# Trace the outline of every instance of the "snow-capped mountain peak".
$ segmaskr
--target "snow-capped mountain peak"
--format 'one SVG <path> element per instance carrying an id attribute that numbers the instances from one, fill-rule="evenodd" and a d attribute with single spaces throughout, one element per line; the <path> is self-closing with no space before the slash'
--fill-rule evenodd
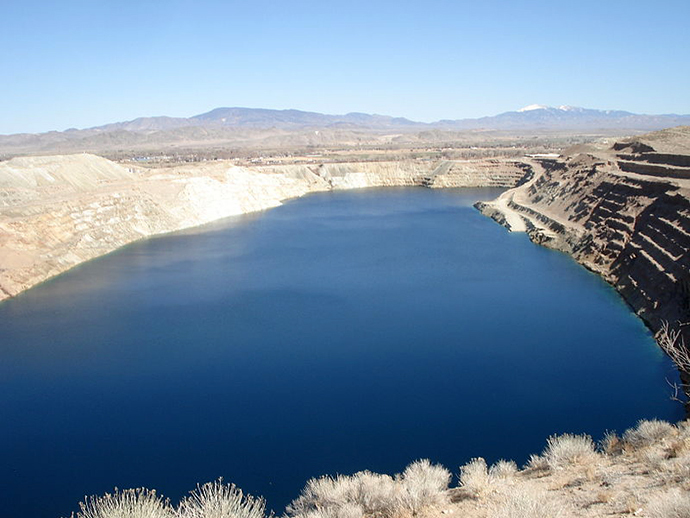
<path id="1" fill-rule="evenodd" d="M 533 104 L 524 107 L 516 111 L 521 112 L 525 112 L 543 109 L 548 109 L 549 107 L 545 105 Z"/>
<path id="2" fill-rule="evenodd" d="M 562 105 L 557 108 L 562 111 L 575 112 L 580 112 L 584 111 L 584 109 L 580 107 L 566 105 Z"/>
<path id="3" fill-rule="evenodd" d="M 580 107 L 573 106 L 567 105 L 562 105 L 555 108 L 550 106 L 538 104 L 534 104 L 523 107 L 516 112 L 522 113 L 531 111 L 542 110 L 556 111 L 573 112 L 581 112 L 585 110 Z"/>

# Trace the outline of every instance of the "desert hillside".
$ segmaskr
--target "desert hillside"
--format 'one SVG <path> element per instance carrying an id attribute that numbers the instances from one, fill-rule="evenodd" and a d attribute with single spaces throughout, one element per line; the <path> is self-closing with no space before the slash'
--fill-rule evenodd
<path id="1" fill-rule="evenodd" d="M 418 516 L 433 518 L 452 516 L 472 518 L 562 518 L 616 516 L 638 516 L 650 518 L 680 518 L 690 515 L 690 424 L 684 421 L 675 426 L 663 421 L 647 420 L 620 435 L 610 432 L 598 446 L 588 436 L 567 434 L 550 437 L 542 453 L 533 455 L 521 470 L 513 461 L 501 460 L 489 466 L 483 458 L 475 458 L 454 473 L 442 466 L 423 460 L 412 463 L 400 475 L 390 476 L 363 471 L 352 475 L 323 476 L 309 480 L 300 495 L 286 508 L 283 518 L 407 518 Z M 105 518 L 127 516 L 144 516 L 152 518 L 194 517 L 209 518 L 230 516 L 245 518 L 265 518 L 267 514 L 264 500 L 243 494 L 239 488 L 220 480 L 200 485 L 175 506 L 151 489 L 131 489 L 85 499 L 76 518 Z"/>

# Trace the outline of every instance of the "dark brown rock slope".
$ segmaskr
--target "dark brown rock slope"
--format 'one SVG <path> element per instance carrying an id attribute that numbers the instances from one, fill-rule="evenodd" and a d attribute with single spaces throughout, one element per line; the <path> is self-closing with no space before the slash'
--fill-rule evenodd
<path id="1" fill-rule="evenodd" d="M 690 342 L 690 127 L 682 127 L 643 136 L 586 154 L 565 155 L 558 159 L 542 161 L 542 171 L 529 183 L 511 190 L 495 202 L 477 205 L 480 210 L 503 224 L 509 215 L 520 215 L 532 241 L 570 253 L 577 261 L 601 275 L 618 290 L 639 316 L 657 333 L 665 322 L 680 333 L 686 345 Z M 685 381 L 690 380 L 690 372 L 685 372 Z"/>

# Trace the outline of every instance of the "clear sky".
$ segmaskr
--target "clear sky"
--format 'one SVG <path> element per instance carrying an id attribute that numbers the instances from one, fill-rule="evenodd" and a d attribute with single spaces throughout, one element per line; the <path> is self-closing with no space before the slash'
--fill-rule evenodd
<path id="1" fill-rule="evenodd" d="M 546 1 L 458 0 L 395 1 L 383 0 L 315 1 L 127 0 L 5 0 L 0 11 L 0 134 L 82 128 L 149 115 L 190 116 L 223 106 L 291 108 L 337 114 L 355 111 L 401 116 L 423 121 L 493 115 L 534 103 L 625 110 L 641 113 L 690 113 L 690 0 L 643 2 L 611 0 Z"/>

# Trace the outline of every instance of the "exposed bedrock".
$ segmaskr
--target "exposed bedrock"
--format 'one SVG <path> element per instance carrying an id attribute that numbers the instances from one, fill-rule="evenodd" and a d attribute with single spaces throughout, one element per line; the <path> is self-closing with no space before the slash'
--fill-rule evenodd
<path id="1" fill-rule="evenodd" d="M 477 205 L 482 212 L 503 224 L 511 216 L 521 218 L 531 239 L 538 243 L 569 253 L 579 262 L 602 276 L 617 289 L 640 317 L 657 333 L 665 321 L 679 331 L 686 344 L 690 344 L 690 177 L 683 170 L 690 159 L 690 153 L 653 153 L 656 133 L 636 139 L 635 145 L 622 143 L 598 153 L 563 157 L 558 160 L 542 161 L 540 170 L 529 183 L 508 191 L 498 200 Z M 682 138 L 677 148 L 685 148 L 690 140 L 690 128 L 675 133 Z M 666 140 L 663 145 L 670 148 L 672 143 Z M 618 153 L 626 153 L 622 159 Z"/>
<path id="2" fill-rule="evenodd" d="M 84 261 L 103 255 L 134 241 L 154 235 L 196 226 L 226 217 L 265 209 L 279 205 L 284 200 L 317 191 L 392 186 L 467 187 L 491 186 L 513 187 L 532 173 L 530 163 L 518 160 L 428 161 L 375 162 L 313 165 L 296 165 L 250 168 L 236 167 L 231 162 L 221 161 L 156 169 L 135 170 L 93 155 L 78 154 L 52 157 L 23 157 L 0 163 L 0 300 L 17 294 Z"/>

